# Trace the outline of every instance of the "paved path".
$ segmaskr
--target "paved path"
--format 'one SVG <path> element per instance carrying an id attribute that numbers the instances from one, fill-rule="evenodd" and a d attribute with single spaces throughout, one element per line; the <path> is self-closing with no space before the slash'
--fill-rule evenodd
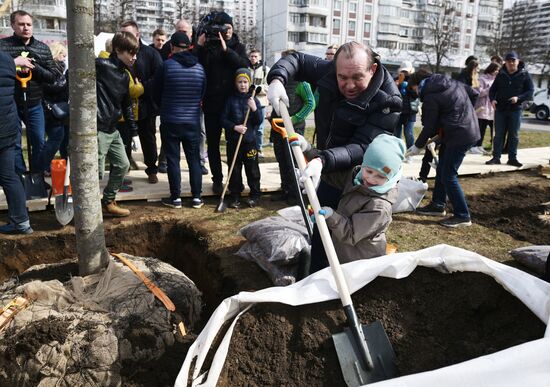
<path id="1" fill-rule="evenodd" d="M 133 191 L 117 194 L 117 201 L 143 200 L 158 201 L 163 197 L 169 196 L 168 179 L 166 174 L 158 174 L 159 180 L 158 184 L 149 184 L 144 170 L 145 166 L 142 161 L 142 154 L 136 154 L 135 158 L 142 170 L 130 172 L 129 177 L 132 181 Z M 459 171 L 459 175 L 467 175 L 484 174 L 494 172 L 516 171 L 518 168 L 506 165 L 485 165 L 485 161 L 489 160 L 489 156 L 468 154 L 465 159 Z M 550 147 L 523 149 L 518 150 L 518 158 L 524 165 L 521 169 L 535 168 L 539 165 L 548 165 L 550 157 Z M 261 177 L 261 187 L 263 192 L 273 192 L 278 190 L 280 186 L 279 172 L 277 163 L 260 163 Z M 410 163 L 404 164 L 404 176 L 417 177 L 420 169 L 422 156 L 414 156 Z M 188 168 L 182 156 L 182 193 L 184 197 L 190 197 L 190 192 Z M 44 210 L 48 203 L 47 199 L 29 200 L 27 204 L 30 211 Z M 203 176 L 203 196 L 213 196 L 211 180 L 211 175 Z M 8 209 L 3 191 L 0 191 L 0 210 Z M 224 176 L 227 176 L 227 166 L 224 162 Z M 433 178 L 435 174 L 432 169 L 429 176 Z M 101 183 L 102 187 L 106 182 L 106 176 Z M 502 161 L 506 161 L 505 154 Z"/>

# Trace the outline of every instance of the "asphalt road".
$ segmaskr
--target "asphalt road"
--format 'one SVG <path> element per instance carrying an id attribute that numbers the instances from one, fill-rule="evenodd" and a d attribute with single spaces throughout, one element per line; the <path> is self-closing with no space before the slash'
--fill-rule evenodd
<path id="1" fill-rule="evenodd" d="M 521 126 L 521 130 L 541 131 L 550 132 L 550 120 L 543 121 L 532 118 L 523 117 L 522 123 Z"/>

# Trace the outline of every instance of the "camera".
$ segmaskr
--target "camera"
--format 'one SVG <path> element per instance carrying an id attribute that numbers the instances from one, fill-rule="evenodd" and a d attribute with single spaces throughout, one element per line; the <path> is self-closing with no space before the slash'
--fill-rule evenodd
<path id="1" fill-rule="evenodd" d="M 224 34 L 230 29 L 223 21 L 225 13 L 217 12 L 212 12 L 205 16 L 200 20 L 199 25 L 197 29 L 197 35 L 206 34 L 207 41 L 219 40 L 219 33 Z"/>

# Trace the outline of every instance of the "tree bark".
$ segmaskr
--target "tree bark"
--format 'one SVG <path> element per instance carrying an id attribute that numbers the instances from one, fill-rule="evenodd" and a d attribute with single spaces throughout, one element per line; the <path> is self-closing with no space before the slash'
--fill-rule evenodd
<path id="1" fill-rule="evenodd" d="M 99 188 L 97 131 L 96 112 L 96 81 L 93 28 L 94 24 L 94 5 L 93 0 L 67 0 L 67 31 L 69 62 L 70 104 L 70 145 L 71 181 L 74 200 L 76 243 L 80 276 L 95 273 L 107 265 L 109 258 L 105 243 L 104 231 Z"/>

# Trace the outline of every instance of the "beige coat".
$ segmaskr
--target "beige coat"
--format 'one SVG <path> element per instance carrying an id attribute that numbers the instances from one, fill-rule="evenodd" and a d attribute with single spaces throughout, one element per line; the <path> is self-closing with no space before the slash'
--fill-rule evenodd
<path id="1" fill-rule="evenodd" d="M 386 255 L 386 232 L 392 220 L 392 204 L 396 201 L 398 193 L 397 186 L 384 194 L 379 194 L 361 185 L 353 185 L 353 178 L 359 169 L 354 168 L 352 175 L 348 175 L 347 183 L 337 208 L 332 215 L 326 221 L 331 232 L 334 245 L 341 263 L 362 259 Z"/>

